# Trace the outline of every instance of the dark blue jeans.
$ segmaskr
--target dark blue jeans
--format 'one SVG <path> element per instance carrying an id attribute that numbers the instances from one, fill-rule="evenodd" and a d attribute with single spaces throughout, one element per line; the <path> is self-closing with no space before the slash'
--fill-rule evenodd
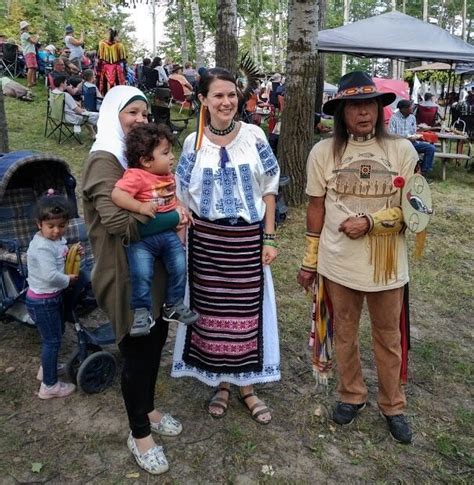
<path id="1" fill-rule="evenodd" d="M 64 331 L 64 323 L 62 295 L 53 298 L 37 299 L 26 298 L 26 304 L 28 312 L 35 323 L 40 335 L 42 342 L 42 346 L 41 361 L 43 369 L 43 383 L 49 386 L 56 384 L 57 380 L 57 370 L 58 356 Z"/>
<path id="2" fill-rule="evenodd" d="M 415 141 L 411 143 L 413 143 L 415 150 L 419 153 L 423 153 L 424 157 L 421 165 L 421 169 L 423 173 L 429 172 L 432 170 L 434 161 L 435 147 L 434 145 L 426 142 Z"/>
<path id="3" fill-rule="evenodd" d="M 176 232 L 169 230 L 146 237 L 139 241 L 130 245 L 127 250 L 132 291 L 131 304 L 131 309 L 144 308 L 151 309 L 151 292 L 155 258 L 160 257 L 168 275 L 165 302 L 168 306 L 175 304 L 184 298 L 186 279 L 186 261 L 184 248 Z"/>

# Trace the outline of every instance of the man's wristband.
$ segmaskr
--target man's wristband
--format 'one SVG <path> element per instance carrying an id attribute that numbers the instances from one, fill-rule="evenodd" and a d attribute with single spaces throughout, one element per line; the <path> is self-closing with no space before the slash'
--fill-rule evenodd
<path id="1" fill-rule="evenodd" d="M 308 231 L 305 236 L 306 242 L 306 249 L 304 257 L 302 262 L 301 269 L 310 272 L 315 272 L 317 269 L 318 254 L 319 242 L 320 237 L 319 233 L 311 232 Z"/>

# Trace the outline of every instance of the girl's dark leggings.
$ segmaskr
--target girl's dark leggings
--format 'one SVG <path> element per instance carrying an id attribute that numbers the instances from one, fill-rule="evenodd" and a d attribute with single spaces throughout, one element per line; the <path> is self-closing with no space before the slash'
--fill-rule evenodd
<path id="1" fill-rule="evenodd" d="M 168 336 L 168 323 L 158 318 L 149 335 L 141 337 L 131 337 L 127 334 L 118 345 L 124 360 L 121 382 L 121 388 L 133 437 L 137 439 L 143 438 L 151 434 L 148 415 L 154 408 L 154 398 L 155 388 L 161 357 L 162 350 Z"/>

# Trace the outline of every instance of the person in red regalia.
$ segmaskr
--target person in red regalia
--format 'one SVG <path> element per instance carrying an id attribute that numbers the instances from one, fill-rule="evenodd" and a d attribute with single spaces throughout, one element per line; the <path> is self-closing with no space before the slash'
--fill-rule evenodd
<path id="1" fill-rule="evenodd" d="M 114 29 L 109 29 L 109 39 L 100 41 L 98 52 L 98 87 L 103 96 L 109 89 L 117 85 L 126 85 L 126 80 L 125 74 L 126 70 L 126 52 L 124 47 L 118 38 L 118 32 Z"/>

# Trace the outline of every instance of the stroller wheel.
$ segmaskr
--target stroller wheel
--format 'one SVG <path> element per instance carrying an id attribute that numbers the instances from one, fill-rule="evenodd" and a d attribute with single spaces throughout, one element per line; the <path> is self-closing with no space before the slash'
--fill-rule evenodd
<path id="1" fill-rule="evenodd" d="M 79 368 L 77 375 L 77 385 L 84 393 L 91 394 L 101 392 L 111 385 L 115 376 L 116 370 L 116 361 L 113 355 L 105 351 L 100 351 L 88 356 L 82 363 Z"/>
<path id="2" fill-rule="evenodd" d="M 72 382 L 75 384 L 77 383 L 77 376 L 81 363 L 79 350 L 75 350 L 71 355 L 66 363 L 66 372 Z"/>

